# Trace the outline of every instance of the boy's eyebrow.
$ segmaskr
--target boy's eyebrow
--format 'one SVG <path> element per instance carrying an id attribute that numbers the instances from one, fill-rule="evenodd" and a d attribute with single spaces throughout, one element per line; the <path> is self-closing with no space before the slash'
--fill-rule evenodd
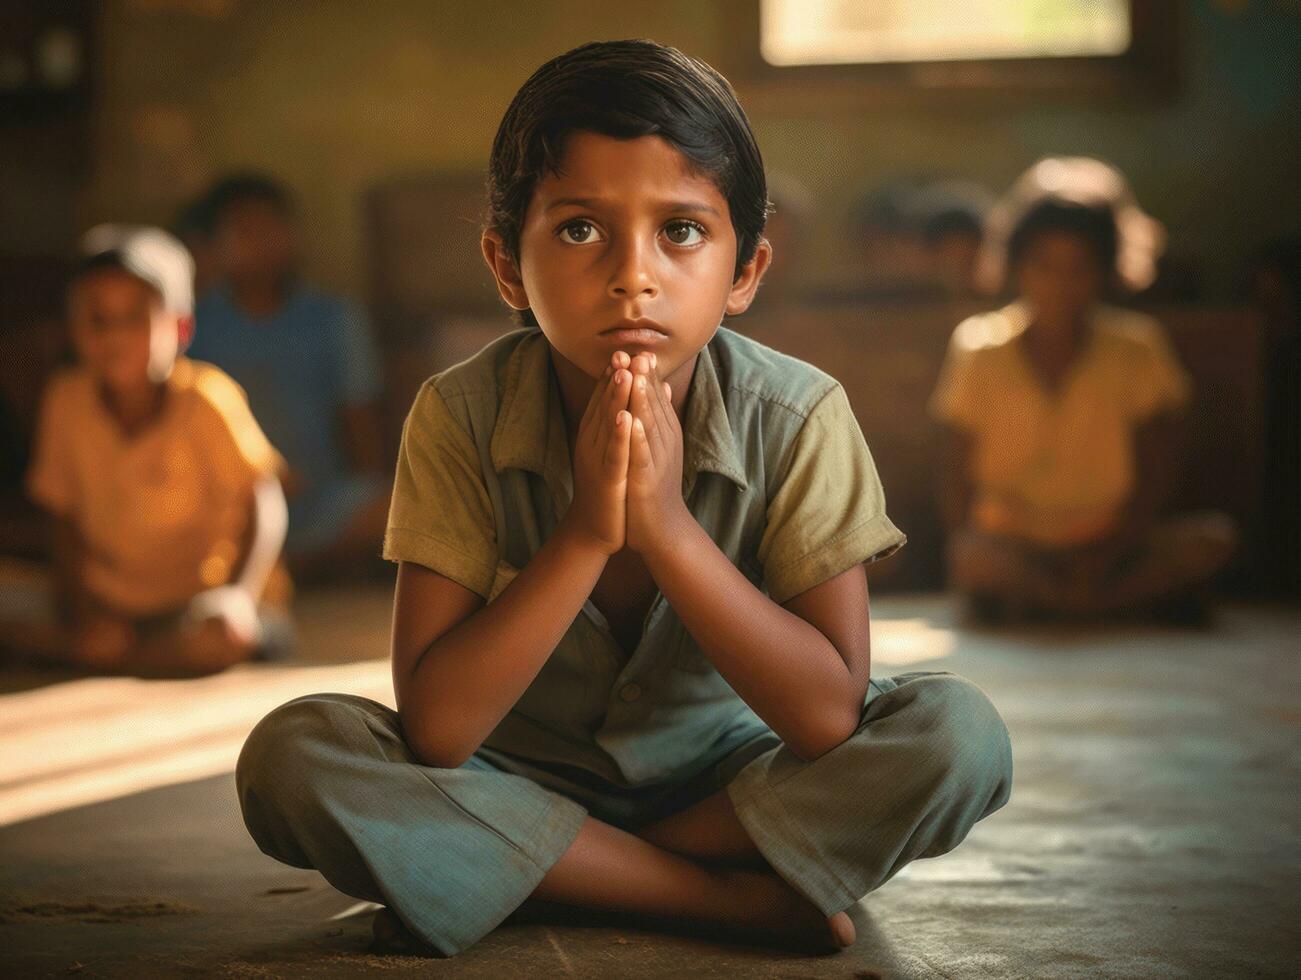
<path id="1" fill-rule="evenodd" d="M 697 201 L 668 201 L 658 202 L 655 206 L 661 211 L 692 212 L 702 212 L 711 214 L 717 217 L 721 217 L 718 211 L 710 205 Z M 557 199 L 549 204 L 544 209 L 544 213 L 563 206 L 570 205 L 585 207 L 596 209 L 602 206 L 605 202 L 599 199 L 589 198 L 566 197 Z"/>

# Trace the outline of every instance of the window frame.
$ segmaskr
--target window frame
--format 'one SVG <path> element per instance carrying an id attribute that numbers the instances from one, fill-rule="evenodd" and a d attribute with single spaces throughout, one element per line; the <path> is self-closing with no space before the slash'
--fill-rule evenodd
<path id="1" fill-rule="evenodd" d="M 780 66 L 767 63 L 760 52 L 760 0 L 721 0 L 732 41 L 726 51 L 726 68 L 720 66 L 746 102 L 777 110 L 834 110 L 852 106 L 912 105 L 933 100 L 938 93 L 962 102 L 1005 104 L 1008 100 L 1042 100 L 1044 96 L 1110 101 L 1121 98 L 1171 99 L 1179 87 L 1184 14 L 1179 0 L 1131 0 L 1130 17 L 1131 41 L 1129 49 L 1116 56 L 1060 56 L 1054 57 Z"/>

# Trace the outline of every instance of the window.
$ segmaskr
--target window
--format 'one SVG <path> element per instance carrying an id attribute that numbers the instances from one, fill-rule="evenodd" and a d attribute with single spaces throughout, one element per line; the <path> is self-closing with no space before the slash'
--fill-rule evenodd
<path id="1" fill-rule="evenodd" d="M 746 104 L 780 111 L 835 112 L 880 105 L 933 103 L 935 94 L 973 95 L 972 106 L 989 105 L 988 95 L 1005 105 L 1009 99 L 1051 96 L 1115 101 L 1171 97 L 1178 89 L 1182 23 L 1181 0 L 804 0 L 716 0 L 730 37 L 717 66 L 736 84 Z"/>
<path id="2" fill-rule="evenodd" d="M 875 0 L 866 3 L 847 0 L 760 0 L 760 47 L 763 58 L 772 65 L 908 62 L 1120 55 L 1130 46 L 1130 5 L 1128 0 L 964 0 L 960 7 L 947 0 Z"/>

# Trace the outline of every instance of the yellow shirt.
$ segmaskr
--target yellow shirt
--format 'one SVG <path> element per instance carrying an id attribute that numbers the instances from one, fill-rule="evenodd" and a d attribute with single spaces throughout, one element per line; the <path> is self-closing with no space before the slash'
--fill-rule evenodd
<path id="1" fill-rule="evenodd" d="M 1171 349 L 1158 322 L 1145 314 L 1100 304 L 1094 311 L 1089 338 L 1055 392 L 1046 389 L 1025 355 L 1020 339 L 1031 318 L 1028 308 L 1018 300 L 1000 310 L 967 318 L 955 330 L 928 410 L 934 417 L 973 433 L 973 523 L 984 530 L 1023 537 L 1045 545 L 1068 545 L 1094 538 L 1109 525 L 1130 494 L 1134 476 L 1132 433 L 1135 427 L 1158 412 L 1182 409 L 1192 398 L 1191 380 Z"/>
<path id="2" fill-rule="evenodd" d="M 282 463 L 250 412 L 243 390 L 226 374 L 211 364 L 179 357 L 166 383 L 167 394 L 160 416 L 132 436 L 126 435 L 104 404 L 94 378 L 82 366 L 68 369 L 51 379 L 44 396 L 27 486 L 31 498 L 55 514 L 73 520 L 85 544 L 84 586 L 95 596 L 125 613 L 142 616 L 177 609 L 202 590 L 227 583 L 250 514 L 252 489 L 260 475 L 277 473 Z"/>
<path id="3" fill-rule="evenodd" d="M 906 539 L 886 515 L 884 493 L 873 461 L 842 386 L 829 374 L 720 325 L 695 362 L 683 419 L 683 495 L 695 519 L 750 581 L 779 604 L 853 566 L 892 554 Z M 405 422 L 384 549 L 385 558 L 423 564 L 491 601 L 503 590 L 554 530 L 572 500 L 572 472 L 562 405 L 545 335 L 534 327 L 508 333 L 424 383 Z M 625 788 L 698 771 L 765 725 L 715 669 L 658 591 L 631 657 L 618 642 L 602 612 L 588 599 L 541 671 L 483 745 L 490 749 L 581 767 Z"/>

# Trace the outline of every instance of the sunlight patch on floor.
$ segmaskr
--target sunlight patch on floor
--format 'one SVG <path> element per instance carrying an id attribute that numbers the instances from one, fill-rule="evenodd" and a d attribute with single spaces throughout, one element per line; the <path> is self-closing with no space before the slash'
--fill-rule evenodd
<path id="1" fill-rule="evenodd" d="M 299 695 L 324 691 L 354 693 L 393 706 L 390 668 L 387 659 L 316 667 L 244 665 L 204 679 L 150 680 L 126 677 L 85 678 L 0 697 L 0 826 L 62 810 L 165 785 L 231 772 L 248 731 L 271 709 Z"/>
<path id="2" fill-rule="evenodd" d="M 935 626 L 926 618 L 896 618 L 872 617 L 872 659 L 874 663 L 885 663 L 893 665 L 906 665 L 945 658 L 953 653 L 957 645 L 957 635 L 953 630 Z"/>

